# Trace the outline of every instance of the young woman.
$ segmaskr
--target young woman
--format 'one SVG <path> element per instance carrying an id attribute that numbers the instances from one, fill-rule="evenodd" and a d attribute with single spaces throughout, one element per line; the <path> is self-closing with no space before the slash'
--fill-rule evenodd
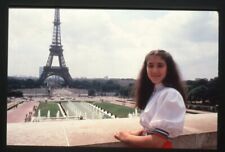
<path id="1" fill-rule="evenodd" d="M 138 147 L 165 148 L 172 148 L 172 143 L 169 139 L 179 136 L 182 132 L 184 123 L 185 113 L 186 113 L 185 102 L 186 101 L 185 92 L 175 63 L 171 55 L 167 52 L 163 50 L 154 50 L 146 55 L 139 77 L 136 84 L 135 96 L 136 102 L 137 107 L 142 110 L 140 117 L 140 124 L 142 125 L 143 129 L 135 131 L 122 131 L 115 134 L 114 137 L 122 142 L 131 146 Z"/>

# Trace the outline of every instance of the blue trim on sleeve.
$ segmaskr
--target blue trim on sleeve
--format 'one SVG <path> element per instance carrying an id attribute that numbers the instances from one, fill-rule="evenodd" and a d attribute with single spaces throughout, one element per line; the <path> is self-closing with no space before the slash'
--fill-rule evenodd
<path id="1" fill-rule="evenodd" d="M 169 133 L 164 130 L 157 128 L 156 128 L 150 133 L 155 134 L 153 133 L 158 133 L 166 137 L 167 139 L 169 135 Z"/>

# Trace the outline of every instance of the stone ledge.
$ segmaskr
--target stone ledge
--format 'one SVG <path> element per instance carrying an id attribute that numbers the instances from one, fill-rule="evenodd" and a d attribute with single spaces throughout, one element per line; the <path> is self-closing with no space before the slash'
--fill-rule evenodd
<path id="1" fill-rule="evenodd" d="M 22 123 L 13 123 L 7 124 L 7 145 L 20 145 L 43 146 L 66 146 L 105 147 L 127 147 L 116 140 L 113 136 L 115 132 L 123 130 L 134 130 L 142 128 L 139 124 L 139 118 L 122 118 L 120 119 L 113 119 L 91 120 L 62 121 L 52 122 L 44 122 Z M 208 114 L 190 114 L 186 115 L 185 121 L 185 125 L 183 135 L 173 139 L 174 148 L 203 149 L 216 149 L 217 145 L 217 113 L 212 113 Z"/>

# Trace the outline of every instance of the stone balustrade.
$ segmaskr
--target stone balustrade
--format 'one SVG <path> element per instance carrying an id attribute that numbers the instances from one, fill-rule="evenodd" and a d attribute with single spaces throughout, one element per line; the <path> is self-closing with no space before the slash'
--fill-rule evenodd
<path id="1" fill-rule="evenodd" d="M 85 120 L 78 120 L 70 121 L 72 120 L 45 122 L 16 123 L 7 123 L 7 145 L 21 145 L 44 146 L 74 146 L 97 147 L 125 147 L 127 146 L 117 141 L 113 136 L 115 132 L 123 130 L 133 130 L 140 129 L 139 118 L 122 118 L 118 119 L 107 119 Z M 217 149 L 217 113 L 209 113 L 207 114 L 187 114 L 185 120 L 185 124 L 184 131 L 182 135 L 172 140 L 174 148 L 189 149 Z"/>

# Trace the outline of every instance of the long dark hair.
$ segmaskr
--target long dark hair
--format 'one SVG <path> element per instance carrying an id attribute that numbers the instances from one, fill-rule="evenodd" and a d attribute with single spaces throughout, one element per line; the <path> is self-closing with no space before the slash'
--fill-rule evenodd
<path id="1" fill-rule="evenodd" d="M 167 52 L 163 50 L 153 50 L 146 55 L 146 56 L 142 67 L 138 78 L 135 85 L 135 96 L 136 106 L 141 109 L 143 109 L 145 108 L 150 97 L 151 96 L 154 89 L 154 85 L 148 77 L 147 72 L 147 68 L 146 70 L 147 65 L 147 61 L 148 61 L 150 56 L 153 55 L 159 56 L 166 62 L 167 66 L 167 73 L 165 78 L 162 83 L 165 86 L 173 88 L 180 92 L 180 93 L 186 103 L 186 95 L 184 87 L 184 85 L 181 80 L 180 77 L 176 64 L 171 55 Z"/>

